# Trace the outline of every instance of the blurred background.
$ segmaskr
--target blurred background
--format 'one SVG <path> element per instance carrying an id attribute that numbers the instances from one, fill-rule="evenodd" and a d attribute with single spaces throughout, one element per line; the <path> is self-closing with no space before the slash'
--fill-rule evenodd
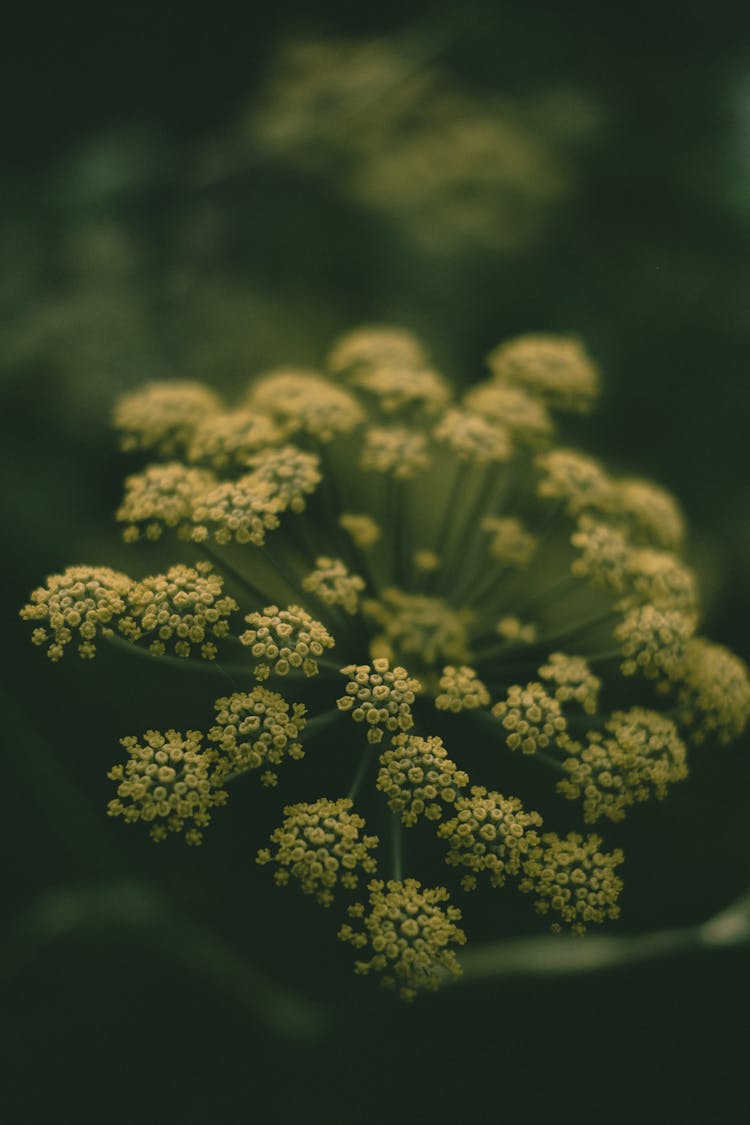
<path id="1" fill-rule="evenodd" d="M 750 658 L 750 374 L 750 21 L 740 5 L 489 3 L 356 6 L 321 0 L 314 5 L 284 3 L 249 16 L 218 4 L 192 18 L 183 10 L 104 10 L 73 3 L 53 15 L 17 14 L 5 39 L 0 283 L 3 506 L 7 666 L 2 682 L 8 918 L 0 977 L 8 1031 L 10 1122 L 32 1120 L 39 1111 L 77 1120 L 361 1121 L 505 1117 L 545 1121 L 551 1112 L 616 1115 L 636 1106 L 695 1120 L 743 1120 L 745 953 L 695 954 L 590 975 L 466 984 L 407 1008 L 351 975 L 349 951 L 333 939 L 334 921 L 300 895 L 278 892 L 253 857 L 278 812 L 259 803 L 246 820 L 217 825 L 197 853 L 176 842 L 157 848 L 104 816 L 112 751 L 122 733 L 165 724 L 165 714 L 199 726 L 206 702 L 185 696 L 185 678 L 107 653 L 85 670 L 70 660 L 53 669 L 31 645 L 16 610 L 47 574 L 81 561 L 127 568 L 132 560 L 110 517 L 120 497 L 123 464 L 108 423 L 114 396 L 151 378 L 199 377 L 232 394 L 256 371 L 277 363 L 317 364 L 334 335 L 362 321 L 403 323 L 422 334 L 441 368 L 460 384 L 479 379 L 487 351 L 502 338 L 529 330 L 580 334 L 605 373 L 600 411 L 576 436 L 617 470 L 652 476 L 679 494 L 691 526 L 689 557 L 701 575 L 708 634 Z M 616 834 L 628 856 L 622 934 L 703 921 L 750 887 L 746 744 L 694 754 L 692 777 L 662 806 L 639 809 Z"/>

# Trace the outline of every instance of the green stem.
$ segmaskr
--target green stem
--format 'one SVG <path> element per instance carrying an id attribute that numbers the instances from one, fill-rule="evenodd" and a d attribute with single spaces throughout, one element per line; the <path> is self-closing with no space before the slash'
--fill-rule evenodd
<path id="1" fill-rule="evenodd" d="M 115 634 L 104 638 L 108 644 L 125 652 L 160 664 L 206 672 L 218 672 L 226 677 L 233 673 L 247 676 L 249 672 L 249 665 L 221 665 L 216 661 L 175 656 L 167 654 L 159 655 L 152 653 L 149 649 L 141 647 L 135 642 L 130 641 Z"/>
<path id="2" fill-rule="evenodd" d="M 301 736 L 303 742 L 315 736 L 328 726 L 341 717 L 342 713 L 337 708 L 334 708 L 317 715 L 307 722 Z"/>
<path id="3" fill-rule="evenodd" d="M 349 790 L 347 794 L 348 799 L 353 801 L 360 789 L 377 749 L 377 744 L 370 744 L 367 750 L 362 756 L 360 760 Z"/>
<path id="4" fill-rule="evenodd" d="M 219 570 L 259 601 L 264 605 L 268 604 L 268 595 L 255 586 L 246 575 L 239 571 L 204 543 L 196 543 L 195 546 L 198 551 Z"/>
<path id="5" fill-rule="evenodd" d="M 567 640 L 586 630 L 618 619 L 619 615 L 613 609 L 598 613 L 554 634 L 540 638 L 536 643 L 547 648 L 552 644 Z"/>
<path id="6" fill-rule="evenodd" d="M 513 610 L 515 616 L 522 617 L 530 607 L 542 604 L 581 585 L 581 579 L 570 573 L 565 573 L 551 585 L 538 593 L 530 597 L 522 604 Z"/>
<path id="7" fill-rule="evenodd" d="M 393 879 L 397 881 L 401 881 L 403 877 L 403 837 L 401 817 L 399 813 L 392 813 L 391 826 L 392 864 Z"/>

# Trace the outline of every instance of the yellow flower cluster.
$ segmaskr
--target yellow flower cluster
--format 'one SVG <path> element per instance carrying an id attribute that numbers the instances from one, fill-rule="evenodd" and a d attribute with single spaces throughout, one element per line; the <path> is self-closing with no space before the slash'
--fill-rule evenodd
<path id="1" fill-rule="evenodd" d="M 382 533 L 380 526 L 372 517 L 366 514 L 344 513 L 339 517 L 339 524 L 350 536 L 355 545 L 361 549 L 366 550 L 374 546 L 381 537 Z"/>
<path id="2" fill-rule="evenodd" d="M 365 581 L 358 575 L 351 574 L 342 560 L 322 555 L 315 560 L 315 569 L 302 580 L 302 588 L 312 593 L 326 605 L 341 608 L 350 615 L 356 614 L 359 607 L 359 598 L 366 585 Z"/>
<path id="3" fill-rule="evenodd" d="M 632 549 L 622 530 L 584 515 L 579 521 L 577 530 L 571 535 L 571 542 L 580 552 L 571 565 L 572 575 L 586 580 L 595 589 L 605 589 L 621 595 L 625 590 L 630 576 Z"/>
<path id="4" fill-rule="evenodd" d="M 492 351 L 489 377 L 457 399 L 412 332 L 373 325 L 349 334 L 332 349 L 326 371 L 279 367 L 257 376 L 234 407 L 197 383 L 156 383 L 122 397 L 115 416 L 127 449 L 152 451 L 151 463 L 127 477 L 118 516 L 127 541 L 176 539 L 188 557 L 161 573 L 136 580 L 104 567 L 73 567 L 48 579 L 20 612 L 53 661 L 74 645 L 88 658 L 102 636 L 163 657 L 204 657 L 183 662 L 186 678 L 230 678 L 233 692 L 214 700 L 205 732 L 168 730 L 122 740 L 128 758 L 109 773 L 118 786 L 110 815 L 147 824 L 156 840 L 177 832 L 194 844 L 235 778 L 252 770 L 270 788 L 282 763 L 303 757 L 303 742 L 331 723 L 345 753 L 321 756 L 315 763 L 346 798 L 291 804 L 258 861 L 275 864 L 277 883 L 295 882 L 325 905 L 375 871 L 376 844 L 352 802 L 367 783 L 367 818 L 381 837 L 387 823 L 392 883 L 371 882 L 369 902 L 356 904 L 340 936 L 365 951 L 357 970 L 377 973 L 409 998 L 460 970 L 454 949 L 464 938 L 445 890 L 402 877 L 404 828 L 414 828 L 405 857 L 421 875 L 420 864 L 447 862 L 468 891 L 485 875 L 490 889 L 509 883 L 534 896 L 536 909 L 575 931 L 617 916 L 620 851 L 607 851 L 598 836 L 542 834 L 542 815 L 525 809 L 523 774 L 549 775 L 554 810 L 576 799 L 583 822 L 620 821 L 636 803 L 662 797 L 687 774 L 686 742 L 731 741 L 750 724 L 750 673 L 740 658 L 695 633 L 700 619 L 695 577 L 680 555 L 685 530 L 678 504 L 665 489 L 635 477 L 612 478 L 598 461 L 556 443 L 554 412 L 589 410 L 599 388 L 596 368 L 576 340 L 542 335 L 519 337 Z M 521 752 L 510 766 L 519 794 L 470 784 L 465 762 L 491 762 L 508 750 Z M 286 700 L 271 677 L 295 681 L 305 702 Z"/>
<path id="5" fill-rule="evenodd" d="M 561 502 L 568 514 L 574 516 L 591 510 L 598 511 L 604 504 L 610 490 L 610 480 L 599 462 L 575 450 L 555 448 L 538 455 L 536 465 L 538 470 L 537 493 L 540 498 Z"/>
<path id="6" fill-rule="evenodd" d="M 306 452 L 291 445 L 286 445 L 279 448 L 270 448 L 251 456 L 246 464 L 253 469 L 252 476 L 260 484 L 270 486 L 272 500 L 278 507 L 279 511 L 291 510 L 296 513 L 304 511 L 306 504 L 306 497 L 315 491 L 321 480 L 319 457 L 315 454 Z"/>
<path id="7" fill-rule="evenodd" d="M 267 415 L 253 411 L 238 409 L 206 416 L 196 425 L 187 449 L 187 459 L 191 462 L 205 465 L 218 472 L 246 466 L 251 456 L 259 451 L 277 444 L 282 440 L 283 432 Z"/>
<path id="8" fill-rule="evenodd" d="M 128 615 L 120 622 L 121 631 L 132 641 L 151 637 L 149 648 L 154 655 L 164 655 L 171 646 L 178 657 L 188 658 L 196 648 L 204 659 L 213 660 L 218 652 L 216 646 L 210 638 L 221 639 L 229 635 L 229 618 L 239 607 L 234 599 L 223 594 L 223 579 L 204 561 L 193 568 L 181 564 L 171 567 L 166 573 L 148 577 L 132 585 L 128 597 Z"/>
<path id="9" fill-rule="evenodd" d="M 226 545 L 234 541 L 241 545 L 252 544 L 263 547 L 268 532 L 279 527 L 278 513 L 280 509 L 278 498 L 271 482 L 260 480 L 256 473 L 248 473 L 233 481 L 224 481 L 197 497 L 193 505 L 192 518 L 194 525 L 191 536 L 195 542 L 206 542 L 212 533 L 217 544 Z"/>
<path id="10" fill-rule="evenodd" d="M 304 894 L 314 894 L 320 904 L 327 907 L 333 902 L 333 892 L 339 885 L 350 890 L 356 888 L 360 873 L 373 874 L 378 866 L 370 853 L 378 845 L 378 837 L 361 834 L 366 822 L 363 818 L 349 811 L 353 807 L 350 799 L 335 800 L 321 799 L 313 803 L 301 803 L 285 807 L 283 825 L 274 830 L 269 839 L 276 849 L 261 849 L 256 857 L 259 864 L 275 863 L 279 866 L 274 876 L 277 885 L 286 885 L 291 878 L 297 879 Z"/>
<path id="11" fill-rule="evenodd" d="M 628 596 L 619 603 L 624 608 L 637 604 L 650 603 L 663 610 L 669 610 L 697 616 L 698 599 L 695 575 L 678 557 L 671 553 L 653 548 L 633 548 L 628 561 L 627 574 L 630 590 Z"/>
<path id="12" fill-rule="evenodd" d="M 688 641 L 683 660 L 675 675 L 679 719 L 688 730 L 693 742 L 700 743 L 711 737 L 726 745 L 741 735 L 750 721 L 750 677 L 745 663 L 724 646 L 712 642 L 701 636 Z"/>
<path id="13" fill-rule="evenodd" d="M 33 631 L 32 640 L 35 645 L 47 645 L 47 655 L 54 663 L 62 657 L 67 646 L 78 636 L 78 653 L 81 658 L 91 659 L 96 653 L 95 639 L 98 635 L 113 636 L 113 627 L 125 612 L 132 581 L 128 576 L 106 567 L 72 566 L 60 574 L 49 576 L 45 585 L 33 591 L 29 603 L 20 610 L 21 619 L 39 623 Z"/>
<path id="14" fill-rule="evenodd" d="M 267 412 L 289 434 L 303 433 L 323 443 L 329 443 L 339 435 L 351 432 L 364 421 L 365 414 L 354 396 L 343 388 L 337 386 L 314 371 L 280 368 L 261 375 L 251 386 L 246 400 L 252 409 Z"/>
<path id="15" fill-rule="evenodd" d="M 407 659 L 411 657 L 429 666 L 444 661 L 464 661 L 469 658 L 468 627 L 475 617 L 470 610 L 454 610 L 442 599 L 425 595 L 412 594 L 390 586 L 382 592 L 380 599 L 368 599 L 363 602 L 364 614 L 383 630 L 372 639 L 371 648 L 380 654 Z"/>
<path id="16" fill-rule="evenodd" d="M 514 684 L 509 688 L 506 697 L 493 706 L 492 713 L 499 720 L 506 732 L 505 741 L 511 750 L 520 750 L 526 755 L 558 745 L 565 745 L 567 725 L 557 699 L 549 695 L 541 683 L 532 681 L 523 686 Z"/>
<path id="17" fill-rule="evenodd" d="M 487 361 L 494 377 L 500 382 L 519 387 L 538 397 L 552 408 L 563 411 L 586 412 L 591 409 L 599 393 L 599 374 L 580 342 L 574 339 L 547 334 L 535 334 L 518 337 L 498 346 L 490 352 Z"/>
<path id="18" fill-rule="evenodd" d="M 535 829 L 542 826 L 542 818 L 537 812 L 524 810 L 520 799 L 503 795 L 480 786 L 472 786 L 470 796 L 459 797 L 455 803 L 455 816 L 439 826 L 438 833 L 449 844 L 445 862 L 452 866 L 465 868 L 467 873 L 462 880 L 462 886 L 466 891 L 475 889 L 477 883 L 476 874 L 488 871 L 491 886 L 502 887 L 507 877 L 520 874 L 526 855 L 539 845 L 539 837 Z"/>
<path id="19" fill-rule="evenodd" d="M 284 676 L 296 670 L 309 677 L 319 674 L 318 661 L 326 650 L 333 647 L 334 640 L 322 623 L 314 619 L 301 606 L 291 605 L 282 610 L 276 605 L 265 606 L 262 612 L 257 612 L 246 615 L 245 622 L 252 627 L 239 635 L 241 643 L 249 647 L 253 663 L 253 674 L 257 680 L 264 680 L 273 675 Z"/>
<path id="20" fill-rule="evenodd" d="M 387 415 L 399 413 L 423 413 L 427 415 L 437 414 L 450 400 L 450 390 L 444 378 L 432 369 L 404 364 L 400 366 L 388 362 L 358 367 L 347 376 L 350 385 L 372 400 L 378 410 Z"/>
<path id="21" fill-rule="evenodd" d="M 216 719 L 206 737 L 218 747 L 225 773 L 240 773 L 265 767 L 260 779 L 264 786 L 276 785 L 277 773 L 270 766 L 276 767 L 287 757 L 298 760 L 305 756 L 300 737 L 306 725 L 306 708 L 300 703 L 290 704 L 278 693 L 257 685 L 251 692 L 237 692 L 215 701 Z"/>
<path id="22" fill-rule="evenodd" d="M 684 518 L 676 500 L 669 492 L 647 480 L 628 477 L 611 482 L 602 508 L 614 521 L 622 525 L 633 542 L 640 545 L 661 547 L 667 550 L 676 550 L 681 547 L 685 533 Z"/>
<path id="23" fill-rule="evenodd" d="M 614 637 L 620 644 L 624 659 L 620 667 L 623 675 L 630 676 L 640 673 L 650 679 L 672 679 L 678 672 L 684 659 L 685 647 L 695 628 L 695 618 L 681 612 L 646 604 L 629 610 L 613 631 Z"/>
<path id="24" fill-rule="evenodd" d="M 373 325 L 355 329 L 342 336 L 332 348 L 327 361 L 328 370 L 335 376 L 350 376 L 361 370 L 390 366 L 400 370 L 405 368 L 420 369 L 426 365 L 428 357 L 420 340 L 409 330 L 388 325 Z"/>
<path id="25" fill-rule="evenodd" d="M 385 750 L 380 757 L 380 768 L 377 779 L 377 788 L 384 793 L 393 812 L 400 814 L 401 820 L 406 826 L 414 826 L 421 815 L 430 820 L 439 820 L 443 814 L 444 807 L 455 802 L 461 788 L 468 784 L 468 775 L 457 767 L 449 757 L 441 739 L 435 736 L 427 738 L 402 734 L 394 738 L 389 749 Z"/>
<path id="26" fill-rule="evenodd" d="M 490 556 L 506 566 L 524 567 L 531 561 L 538 547 L 538 539 L 526 529 L 518 517 L 508 516 L 504 517 L 486 516 L 481 520 L 481 528 L 492 535 L 489 550 Z"/>
<path id="27" fill-rule="evenodd" d="M 175 530 L 183 537 L 190 537 L 191 521 L 198 499 L 216 486 L 216 479 L 210 471 L 185 465 L 179 461 L 164 464 L 154 464 L 126 478 L 124 498 L 115 515 L 116 520 L 124 523 L 123 538 L 128 542 L 135 542 L 143 536 L 150 540 L 159 540 L 165 528 Z"/>
<path id="28" fill-rule="evenodd" d="M 336 700 L 339 711 L 350 713 L 355 722 L 364 722 L 368 727 L 367 738 L 370 743 L 379 743 L 386 732 L 407 732 L 413 725 L 411 706 L 421 688 L 419 681 L 410 677 L 403 667 L 397 666 L 391 669 L 388 659 L 379 658 L 374 660 L 372 665 L 348 665 L 340 669 L 341 673 L 348 677 L 344 696 Z"/>
<path id="29" fill-rule="evenodd" d="M 425 573 L 431 573 L 436 571 L 440 568 L 441 562 L 440 555 L 433 551 L 425 549 L 418 549 L 412 556 L 414 565 L 418 571 Z"/>
<path id="30" fill-rule="evenodd" d="M 555 685 L 554 698 L 561 704 L 575 702 L 588 714 L 593 714 L 597 711 L 599 693 L 601 688 L 601 679 L 593 674 L 587 662 L 583 657 L 554 652 L 549 657 L 547 663 L 541 666 L 538 671 L 541 680 L 546 680 Z"/>
<path id="31" fill-rule="evenodd" d="M 367 406 L 387 415 L 397 414 L 431 416 L 442 410 L 451 398 L 450 386 L 442 375 L 428 366 L 426 353 L 417 339 L 408 331 L 392 328 L 372 327 L 353 332 L 344 337 L 330 354 L 328 364 L 331 373 L 345 379 L 353 389 L 363 395 Z"/>
<path id="32" fill-rule="evenodd" d="M 533 446 L 546 445 L 553 433 L 553 423 L 548 411 L 542 403 L 518 387 L 485 381 L 468 390 L 463 398 L 463 405 L 468 410 L 505 427 L 517 444 L 523 446 Z"/>
<path id="33" fill-rule="evenodd" d="M 506 462 L 511 458 L 513 450 L 510 432 L 502 423 L 488 419 L 480 414 L 451 406 L 443 415 L 433 431 L 435 440 L 444 444 L 458 460 L 481 464 Z"/>
<path id="34" fill-rule="evenodd" d="M 122 816 L 127 823 L 142 821 L 150 825 L 150 837 L 156 841 L 164 840 L 168 834 L 185 831 L 185 842 L 194 846 L 202 841 L 202 829 L 210 823 L 212 808 L 225 804 L 228 794 L 221 788 L 222 774 L 215 767 L 215 755 L 202 749 L 202 734 L 196 731 L 181 732 L 171 729 L 163 734 L 154 730 L 147 731 L 140 743 L 136 737 L 122 738 L 121 743 L 128 753 L 127 763 L 113 766 L 107 776 L 118 783 L 117 798 L 108 803 L 109 816 Z"/>
<path id="35" fill-rule="evenodd" d="M 588 744 L 583 746 L 570 742 L 567 748 L 571 756 L 563 764 L 569 775 L 558 783 L 558 791 L 569 799 L 582 800 L 585 823 L 592 823 L 603 817 L 613 821 L 621 821 L 629 807 L 654 797 L 661 800 L 665 797 L 669 786 L 687 777 L 686 750 L 673 721 L 657 712 L 636 707 L 626 712 L 614 712 L 606 725 L 607 738 L 599 732 L 587 732 Z"/>
<path id="36" fill-rule="evenodd" d="M 461 911 L 454 906 L 442 907 L 450 898 L 445 887 L 423 888 L 419 880 L 408 878 L 402 881 L 392 880 L 386 884 L 374 879 L 369 885 L 369 910 L 359 903 L 349 909 L 350 917 L 361 920 L 361 930 L 347 923 L 340 928 L 339 937 L 359 950 L 366 950 L 373 955 L 368 959 L 355 962 L 355 971 L 361 974 L 382 973 L 381 983 L 387 987 L 397 987 L 402 999 L 413 1000 L 420 991 L 436 989 L 445 975 L 460 976 L 461 968 L 451 946 L 465 944 L 465 934 L 456 924 L 461 918 Z"/>
<path id="37" fill-rule="evenodd" d="M 448 665 L 443 668 L 439 683 L 439 692 L 435 698 L 435 705 L 438 710 L 444 710 L 456 713 L 467 710 L 473 710 L 489 706 L 491 696 L 473 668 L 465 665 L 458 666 Z"/>
<path id="38" fill-rule="evenodd" d="M 426 434 L 406 426 L 391 426 L 369 426 L 365 433 L 360 465 L 362 469 L 377 472 L 392 477 L 396 480 L 404 480 L 412 478 L 429 466 L 430 460 Z"/>
<path id="39" fill-rule="evenodd" d="M 165 456 L 172 456 L 181 452 L 189 442 L 197 425 L 209 414 L 216 413 L 221 409 L 221 400 L 211 389 L 198 382 L 189 381 L 152 382 L 143 388 L 121 396 L 116 406 L 114 418 L 115 425 L 121 432 L 121 445 L 124 450 L 154 450 Z"/>
<path id="40" fill-rule="evenodd" d="M 600 836 L 569 833 L 564 839 L 553 832 L 542 835 L 541 845 L 533 850 L 524 864 L 524 878 L 520 884 L 520 890 L 534 895 L 536 912 L 543 914 L 553 911 L 568 925 L 574 934 L 583 934 L 590 923 L 603 923 L 607 918 L 616 919 L 620 912 L 617 902 L 622 888 L 622 880 L 614 873 L 625 857 L 619 848 L 607 853 L 600 850 L 602 842 Z M 560 923 L 553 923 L 553 931 L 560 928 Z"/>
<path id="41" fill-rule="evenodd" d="M 534 623 L 521 621 L 518 617 L 510 615 L 502 617 L 495 626 L 496 633 L 510 643 L 527 645 L 532 644 L 537 640 L 538 628 Z"/>

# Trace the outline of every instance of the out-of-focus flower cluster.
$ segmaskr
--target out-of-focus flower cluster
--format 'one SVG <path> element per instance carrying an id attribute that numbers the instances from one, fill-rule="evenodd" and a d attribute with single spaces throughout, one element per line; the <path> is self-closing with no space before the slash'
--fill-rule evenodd
<path id="1" fill-rule="evenodd" d="M 549 92 L 549 102 L 481 97 L 457 81 L 436 61 L 435 43 L 391 40 L 302 39 L 284 42 L 273 60 L 265 88 L 248 111 L 240 129 L 205 157 L 204 174 L 214 180 L 239 172 L 243 153 L 261 153 L 305 173 L 335 177 L 339 188 L 359 203 L 397 223 L 414 242 L 431 251 L 483 248 L 504 252 L 532 241 L 550 208 L 569 193 L 575 181 L 571 155 L 597 131 L 599 113 L 583 92 L 559 89 Z"/>
<path id="2" fill-rule="evenodd" d="M 490 375 L 456 402 L 450 382 L 432 366 L 421 342 L 404 329 L 369 326 L 336 341 L 323 371 L 281 368 L 260 374 L 234 405 L 196 383 L 151 384 L 120 399 L 115 416 L 125 451 L 153 459 L 128 474 L 118 516 L 125 540 L 146 551 L 168 534 L 189 558 L 159 574 L 136 578 L 102 567 L 76 566 L 47 579 L 21 611 L 53 661 L 74 647 L 86 659 L 111 642 L 146 656 L 230 679 L 203 731 L 155 730 L 122 739 L 124 760 L 112 767 L 111 816 L 147 823 L 155 841 L 179 833 L 195 845 L 237 778 L 254 772 L 264 787 L 275 786 L 307 754 L 320 779 L 309 801 L 288 805 L 257 861 L 273 867 L 278 885 L 295 884 L 326 907 L 350 900 L 339 936 L 358 950 L 357 972 L 378 974 L 407 998 L 461 972 L 455 948 L 465 942 L 454 895 L 526 893 L 535 910 L 574 934 L 619 916 L 623 852 L 587 826 L 618 825 L 634 804 L 665 797 L 688 773 L 688 746 L 736 740 L 750 720 L 750 677 L 741 659 L 701 634 L 696 578 L 680 554 L 686 533 L 677 501 L 655 483 L 611 476 L 601 463 L 555 439 L 558 413 L 590 411 L 598 394 L 599 374 L 579 341 L 539 334 L 508 341 L 490 353 Z M 517 793 L 493 788 L 506 756 Z"/>

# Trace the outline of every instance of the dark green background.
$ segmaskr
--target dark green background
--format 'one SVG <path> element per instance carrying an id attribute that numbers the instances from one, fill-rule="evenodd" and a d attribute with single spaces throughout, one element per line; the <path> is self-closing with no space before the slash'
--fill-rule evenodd
<path id="1" fill-rule="evenodd" d="M 606 387 L 601 409 L 586 429 L 586 445 L 620 469 L 654 476 L 680 494 L 692 527 L 689 552 L 706 589 L 706 631 L 748 658 L 750 609 L 747 434 L 750 411 L 750 44 L 744 8 L 671 2 L 608 7 L 597 4 L 350 5 L 284 5 L 250 18 L 218 3 L 200 12 L 69 7 L 55 14 L 33 8 L 15 19 L 6 38 L 2 237 L 2 443 L 6 671 L 3 678 L 5 885 L 10 918 L 2 968 L 9 1119 L 231 1121 L 567 1120 L 576 1117 L 744 1121 L 748 963 L 743 952 L 687 957 L 586 977 L 466 986 L 406 1008 L 349 974 L 350 953 L 331 938 L 334 922 L 301 896 L 274 891 L 252 857 L 274 814 L 259 802 L 243 823 L 227 814 L 198 853 L 174 842 L 157 849 L 103 815 L 113 750 L 121 733 L 200 712 L 179 674 L 154 682 L 149 668 L 106 654 L 91 667 L 49 666 L 14 616 L 34 584 L 73 561 L 129 565 L 111 520 L 124 468 L 107 425 L 112 395 L 147 378 L 189 373 L 231 388 L 269 362 L 316 362 L 333 334 L 362 320 L 398 320 L 420 329 L 452 377 L 477 379 L 485 351 L 503 337 L 530 329 L 579 332 L 604 369 Z M 415 249 L 398 228 L 344 198 L 331 177 L 266 164 L 228 182 L 199 187 L 191 177 L 195 154 L 256 96 L 275 47 L 288 34 L 387 36 L 434 27 L 444 29 L 443 69 L 476 94 L 525 100 L 560 85 L 582 90 L 601 111 L 601 129 L 577 155 L 578 189 L 556 205 L 534 245 L 512 254 L 476 251 L 432 257 Z M 698 922 L 750 885 L 747 738 L 742 745 L 695 754 L 692 777 L 662 806 L 640 810 L 619 834 L 629 857 L 623 933 Z M 206 932 L 323 1007 L 329 1023 L 312 1041 L 295 1044 L 268 1031 L 217 967 L 206 975 Z M 78 894 L 110 887 L 115 898 L 144 883 L 163 894 L 175 916 L 151 930 L 104 919 L 92 904 L 79 927 L 71 910 Z M 264 325 L 263 308 L 242 319 L 246 290 L 289 312 L 288 351 Z M 222 236 L 190 242 L 206 215 L 223 215 Z"/>

